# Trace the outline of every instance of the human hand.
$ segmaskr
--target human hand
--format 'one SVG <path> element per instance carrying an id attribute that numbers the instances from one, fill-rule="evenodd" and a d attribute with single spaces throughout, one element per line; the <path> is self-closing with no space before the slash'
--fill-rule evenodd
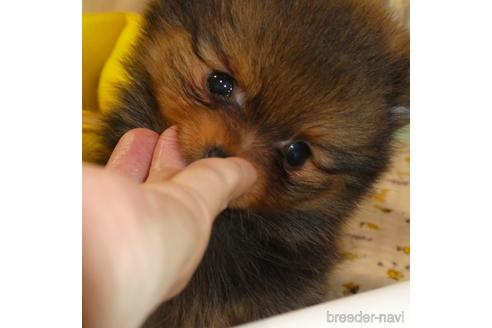
<path id="1" fill-rule="evenodd" d="M 85 327 L 135 327 L 141 324 L 146 317 L 157 305 L 180 292 L 192 276 L 202 257 L 208 242 L 214 218 L 233 200 L 248 190 L 256 178 L 256 174 L 250 163 L 238 158 L 214 158 L 197 161 L 185 168 L 179 153 L 176 128 L 171 127 L 160 136 L 151 130 L 135 129 L 124 135 L 115 149 L 105 169 L 84 164 L 83 171 L 83 322 Z"/>

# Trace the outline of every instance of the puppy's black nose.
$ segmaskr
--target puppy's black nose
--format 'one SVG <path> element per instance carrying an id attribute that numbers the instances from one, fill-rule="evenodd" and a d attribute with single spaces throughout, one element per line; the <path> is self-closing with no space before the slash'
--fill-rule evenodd
<path id="1" fill-rule="evenodd" d="M 221 148 L 217 147 L 213 147 L 207 152 L 205 157 L 209 158 L 213 157 L 217 157 L 224 158 L 228 157 L 228 154 Z"/>

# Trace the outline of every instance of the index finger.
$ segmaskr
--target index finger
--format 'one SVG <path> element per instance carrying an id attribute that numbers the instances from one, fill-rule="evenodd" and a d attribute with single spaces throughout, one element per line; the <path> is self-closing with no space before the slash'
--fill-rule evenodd
<path id="1" fill-rule="evenodd" d="M 164 183 L 160 184 L 155 184 L 154 187 L 180 200 L 184 204 L 190 204 L 190 210 L 194 211 L 197 216 L 205 217 L 209 220 L 213 220 L 219 213 L 227 207 L 228 203 L 248 191 L 255 182 L 257 175 L 255 170 L 252 165 L 245 160 L 240 158 L 209 158 L 194 162 Z"/>
<path id="2" fill-rule="evenodd" d="M 157 133 L 151 130 L 142 128 L 138 128 L 129 131 L 124 134 L 118 142 L 105 168 L 126 176 L 137 182 L 143 182 L 147 176 L 152 159 L 153 152 L 159 137 Z"/>
<path id="3" fill-rule="evenodd" d="M 185 165 L 181 157 L 178 139 L 178 131 L 176 126 L 172 126 L 164 131 L 159 138 L 155 147 L 148 175 L 146 182 L 162 181 L 167 179 L 183 168 Z"/>

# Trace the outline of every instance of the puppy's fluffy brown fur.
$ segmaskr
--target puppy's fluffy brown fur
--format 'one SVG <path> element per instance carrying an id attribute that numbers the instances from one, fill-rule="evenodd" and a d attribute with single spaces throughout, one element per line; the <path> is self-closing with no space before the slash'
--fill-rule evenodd
<path id="1" fill-rule="evenodd" d="M 335 240 L 341 224 L 388 163 L 393 132 L 408 120 L 409 96 L 409 34 L 391 19 L 379 1 L 334 0 L 210 1 L 188 0 L 153 1 L 146 13 L 144 32 L 127 67 L 133 82 L 121 90 L 118 107 L 105 119 L 106 125 L 102 132 L 109 153 L 123 134 L 132 128 L 145 127 L 159 132 L 171 125 L 179 126 L 179 139 L 184 159 L 189 162 L 202 158 L 209 148 L 218 146 L 228 154 L 245 158 L 257 168 L 259 178 L 252 191 L 237 201 L 216 219 L 208 250 L 192 281 L 180 295 L 159 307 L 145 323 L 149 327 L 223 327 L 253 320 L 323 301 L 327 274 L 336 260 Z M 229 99 L 215 97 L 207 88 L 207 79 L 212 71 L 225 72 L 234 78 L 234 93 Z M 293 168 L 287 164 L 281 148 L 297 139 L 309 144 L 311 155 L 302 166 Z"/>

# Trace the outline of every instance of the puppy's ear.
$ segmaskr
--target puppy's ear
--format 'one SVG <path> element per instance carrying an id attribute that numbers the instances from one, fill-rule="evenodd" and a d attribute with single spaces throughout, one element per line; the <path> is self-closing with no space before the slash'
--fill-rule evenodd
<path id="1" fill-rule="evenodd" d="M 399 33 L 394 34 L 390 45 L 388 73 L 390 87 L 387 96 L 387 102 L 389 106 L 390 114 L 395 127 L 395 129 L 403 126 L 409 124 L 410 120 L 410 47 L 408 31 L 404 30 Z"/>

